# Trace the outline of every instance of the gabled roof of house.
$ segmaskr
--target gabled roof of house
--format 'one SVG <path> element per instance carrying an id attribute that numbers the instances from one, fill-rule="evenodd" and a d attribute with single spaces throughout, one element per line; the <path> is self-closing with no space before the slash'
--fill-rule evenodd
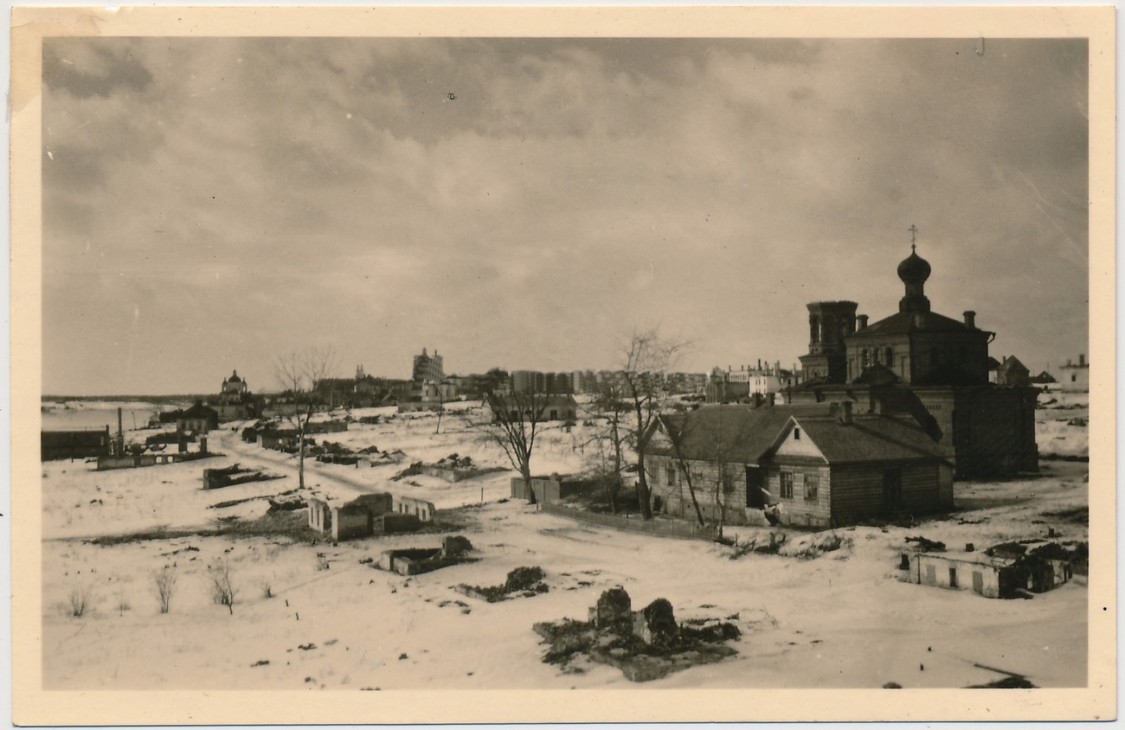
<path id="1" fill-rule="evenodd" d="M 985 331 L 969 327 L 962 322 L 934 312 L 898 312 L 847 336 L 848 339 L 855 338 L 878 337 L 889 335 L 902 335 L 914 332 L 952 332 L 975 333 L 983 336 L 988 335 Z"/>
<path id="2" fill-rule="evenodd" d="M 1045 370 L 1030 378 L 1030 382 L 1035 383 L 1052 383 L 1057 382 L 1055 378 Z"/>
<path id="3" fill-rule="evenodd" d="M 779 432 L 792 417 L 800 415 L 813 416 L 826 415 L 832 410 L 829 403 L 769 406 L 731 405 L 704 406 L 687 413 L 662 417 L 665 432 L 682 433 L 678 448 L 654 446 L 648 449 L 649 453 L 680 457 L 693 460 L 724 460 L 743 463 L 755 463 L 773 444 Z"/>
<path id="4" fill-rule="evenodd" d="M 207 418 L 217 417 L 219 412 L 199 402 L 189 408 L 181 412 L 179 418 L 184 419 Z"/>
<path id="5" fill-rule="evenodd" d="M 792 424 L 786 424 L 783 434 L 787 434 L 792 427 L 800 427 L 830 464 L 859 463 L 877 461 L 898 461 L 922 459 L 945 459 L 942 448 L 911 420 L 883 415 L 855 415 L 850 423 L 842 422 L 838 417 L 794 417 Z"/>
<path id="6" fill-rule="evenodd" d="M 1007 372 L 1014 371 L 1030 372 L 1027 367 L 1013 355 L 1005 358 L 1003 362 L 998 369 Z"/>

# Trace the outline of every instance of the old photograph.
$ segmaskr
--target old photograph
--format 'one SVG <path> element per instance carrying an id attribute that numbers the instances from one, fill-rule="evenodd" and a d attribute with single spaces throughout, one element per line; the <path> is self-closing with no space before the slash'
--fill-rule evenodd
<path id="1" fill-rule="evenodd" d="M 1091 336 L 1092 258 L 1113 242 L 1092 235 L 1092 40 L 1063 32 L 875 36 L 754 34 L 504 34 L 43 33 L 37 59 L 39 237 L 28 254 L 39 266 L 33 393 L 39 418 L 14 425 L 34 453 L 26 489 L 34 492 L 34 682 L 46 693 L 250 690 L 377 699 L 420 690 L 633 690 L 667 703 L 670 690 L 870 689 L 875 703 L 918 689 L 981 689 L 998 704 L 1040 689 L 1105 690 L 1105 664 L 1093 665 L 1093 607 L 1113 591 L 1113 529 L 1095 534 L 1090 515 L 1113 507 L 1112 452 L 1091 447 L 1113 403 L 1095 404 L 1113 353 Z M 740 720 L 762 719 L 743 701 Z"/>

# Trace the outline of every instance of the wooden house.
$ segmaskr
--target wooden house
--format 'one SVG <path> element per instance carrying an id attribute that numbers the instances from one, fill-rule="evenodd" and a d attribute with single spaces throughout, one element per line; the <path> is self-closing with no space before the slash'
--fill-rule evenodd
<path id="1" fill-rule="evenodd" d="M 917 423 L 908 418 L 871 414 L 853 415 L 850 402 L 809 406 L 708 406 L 676 418 L 662 418 L 645 443 L 646 467 L 655 509 L 688 517 L 693 515 L 692 491 L 704 517 L 734 524 L 758 521 L 767 511 L 783 524 L 818 526 L 850 524 L 867 519 L 931 512 L 952 506 L 952 469 L 939 445 Z"/>
<path id="2" fill-rule="evenodd" d="M 196 402 L 193 406 L 181 412 L 176 419 L 178 433 L 186 434 L 205 434 L 218 427 L 219 417 L 218 412 L 200 402 Z"/>

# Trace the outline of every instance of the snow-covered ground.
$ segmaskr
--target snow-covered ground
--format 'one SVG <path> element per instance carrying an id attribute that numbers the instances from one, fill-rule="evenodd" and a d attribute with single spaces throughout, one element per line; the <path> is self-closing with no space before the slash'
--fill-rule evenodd
<path id="1" fill-rule="evenodd" d="M 80 539 L 158 529 L 190 531 L 229 516 L 254 517 L 266 511 L 264 498 L 214 510 L 218 502 L 271 495 L 297 488 L 296 458 L 242 442 L 235 424 L 211 435 L 210 448 L 225 455 L 208 461 L 98 473 L 90 463 L 53 461 L 43 466 L 44 677 L 47 689 L 562 688 L 636 687 L 613 668 L 589 663 L 571 674 L 539 661 L 543 650 L 531 624 L 565 617 L 582 618 L 604 589 L 622 584 L 638 608 L 661 596 L 673 602 L 678 617 L 734 616 L 743 633 L 733 659 L 680 672 L 644 687 L 879 687 L 890 681 L 906 687 L 959 687 L 1001 679 L 989 666 L 1023 675 L 1040 687 L 1069 687 L 1086 685 L 1087 592 L 1084 578 L 1030 600 L 988 600 L 969 593 L 906 584 L 898 581 L 898 555 L 907 535 L 921 535 L 956 546 L 1042 536 L 1050 529 L 1068 539 L 1087 539 L 1085 463 L 1047 460 L 1037 478 L 955 484 L 959 513 L 912 527 L 839 529 L 845 547 L 812 560 L 759 555 L 731 559 L 732 549 L 718 544 L 622 533 L 545 514 L 519 501 L 506 501 L 511 471 L 453 484 L 425 476 L 391 479 L 407 462 L 468 454 L 481 466 L 507 466 L 503 453 L 455 415 L 446 413 L 438 434 L 436 415 L 412 414 L 319 437 L 324 440 L 407 452 L 404 464 L 361 469 L 306 461 L 308 491 L 337 499 L 383 490 L 431 499 L 474 545 L 480 560 L 409 578 L 378 571 L 361 561 L 396 547 L 437 545 L 441 537 L 429 533 L 314 545 L 285 537 L 185 536 L 99 545 Z M 547 573 L 549 593 L 495 604 L 480 603 L 451 590 L 457 584 L 495 585 L 520 565 L 540 565 Z M 579 448 L 590 434 L 581 426 L 546 432 L 532 464 L 536 473 L 577 471 L 593 454 Z M 1084 454 L 1086 428 L 1064 422 L 1087 416 L 1083 409 L 1045 409 L 1037 413 L 1041 453 Z M 280 474 L 285 478 L 204 492 L 201 469 L 235 463 Z M 225 561 L 237 592 L 233 613 L 212 601 L 207 566 Z M 177 577 L 169 613 L 159 613 L 152 575 L 170 565 Z M 71 599 L 86 596 L 90 605 L 82 617 L 71 616 Z M 765 533 L 753 527 L 731 531 L 743 540 Z M 353 411 L 354 418 L 392 410 Z"/>

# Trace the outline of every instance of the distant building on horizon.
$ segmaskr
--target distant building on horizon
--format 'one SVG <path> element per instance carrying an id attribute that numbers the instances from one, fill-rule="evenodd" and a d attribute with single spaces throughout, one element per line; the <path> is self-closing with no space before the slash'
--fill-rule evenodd
<path id="1" fill-rule="evenodd" d="M 243 420 L 256 417 L 260 412 L 259 406 L 249 390 L 248 382 L 237 374 L 237 370 L 233 370 L 231 376 L 223 380 L 217 401 L 213 405 L 220 422 L 235 420 Z"/>
<path id="2" fill-rule="evenodd" d="M 444 378 L 443 358 L 435 351 L 431 357 L 424 347 L 422 353 L 413 357 L 412 379 L 417 386 L 426 381 L 440 382 Z"/>
<path id="3" fill-rule="evenodd" d="M 792 387 L 800 382 L 800 375 L 797 371 L 782 369 L 779 360 L 772 364 L 758 360 L 757 366 L 743 365 L 736 370 L 728 366 L 726 370 L 717 367 L 713 369 L 706 386 L 706 400 L 711 403 L 729 403 L 748 402 L 754 399 L 779 393 L 784 389 Z"/>
<path id="4" fill-rule="evenodd" d="M 1061 385 L 1061 390 L 1069 392 L 1089 392 L 1089 366 L 1084 353 L 1079 353 L 1078 362 L 1074 364 L 1069 358 L 1065 365 L 1060 366 L 1056 378 Z"/>

